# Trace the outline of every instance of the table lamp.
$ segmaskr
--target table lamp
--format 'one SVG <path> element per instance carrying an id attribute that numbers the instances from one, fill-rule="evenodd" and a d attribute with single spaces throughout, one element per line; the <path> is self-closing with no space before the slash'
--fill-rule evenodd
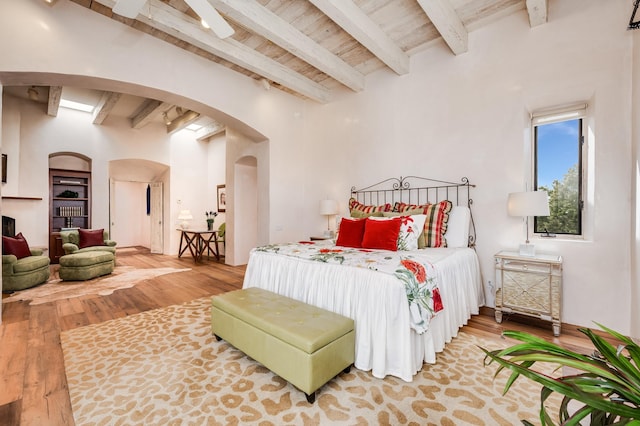
<path id="1" fill-rule="evenodd" d="M 525 192 L 510 193 L 508 197 L 508 214 L 511 216 L 519 216 L 525 218 L 526 226 L 526 240 L 524 244 L 520 244 L 519 250 L 519 254 L 523 256 L 535 256 L 535 246 L 529 242 L 529 230 L 528 221 L 530 216 L 549 216 L 550 212 L 549 208 L 548 195 L 546 191 L 529 191 Z"/>
<path id="2" fill-rule="evenodd" d="M 189 221 L 193 219 L 193 217 L 190 211 L 191 210 L 181 210 L 178 216 L 178 220 L 182 221 L 180 225 L 182 229 L 188 229 L 189 225 Z"/>
<path id="3" fill-rule="evenodd" d="M 327 216 L 327 229 L 324 234 L 325 237 L 331 237 L 333 236 L 332 232 L 330 228 L 330 216 L 336 215 L 338 212 L 338 208 L 336 200 L 331 200 L 325 199 L 327 200 L 321 200 L 320 205 L 320 214 Z"/>

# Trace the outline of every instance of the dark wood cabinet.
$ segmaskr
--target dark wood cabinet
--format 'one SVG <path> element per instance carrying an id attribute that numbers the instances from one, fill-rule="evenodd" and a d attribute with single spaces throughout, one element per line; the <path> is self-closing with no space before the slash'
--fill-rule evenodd
<path id="1" fill-rule="evenodd" d="M 50 236 L 49 247 L 50 259 L 52 263 L 58 263 L 59 257 L 64 254 L 59 232 L 66 228 L 82 228 L 89 229 L 91 225 L 91 172 L 56 169 L 50 169 L 49 177 L 50 189 L 50 204 L 49 227 Z"/>

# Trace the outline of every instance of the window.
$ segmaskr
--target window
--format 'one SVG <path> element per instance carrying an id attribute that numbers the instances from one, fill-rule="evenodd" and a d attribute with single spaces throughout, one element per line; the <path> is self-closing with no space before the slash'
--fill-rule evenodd
<path id="1" fill-rule="evenodd" d="M 568 109 L 545 114 L 534 115 L 532 120 L 533 130 L 533 167 L 534 175 L 533 184 L 535 190 L 546 190 L 549 195 L 550 216 L 540 216 L 534 218 L 534 232 L 541 234 L 553 234 L 571 236 L 580 236 L 584 233 L 582 228 L 583 206 L 583 148 L 584 142 L 583 121 L 586 105 L 580 108 Z"/>

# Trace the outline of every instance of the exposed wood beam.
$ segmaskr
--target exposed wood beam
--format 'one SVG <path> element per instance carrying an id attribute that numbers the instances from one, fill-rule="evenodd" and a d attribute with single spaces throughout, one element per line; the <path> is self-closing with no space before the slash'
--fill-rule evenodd
<path id="1" fill-rule="evenodd" d="M 222 132 L 227 128 L 224 124 L 218 122 L 214 122 L 202 127 L 196 133 L 196 140 L 202 141 Z"/>
<path id="2" fill-rule="evenodd" d="M 252 29 L 250 30 L 267 39 L 305 61 L 356 92 L 364 90 L 364 76 L 359 72 L 341 59 L 272 12 L 258 3 L 253 1 L 221 0 L 209 0 L 216 8 L 242 25 Z"/>
<path id="3" fill-rule="evenodd" d="M 208 26 L 218 37 L 223 39 L 229 37 L 235 33 L 234 29 L 230 26 L 226 20 L 220 15 L 216 9 L 212 7 L 208 0 L 184 0 L 189 6 Z"/>
<path id="4" fill-rule="evenodd" d="M 132 19 L 136 17 L 147 0 L 117 0 L 113 8 L 113 12 L 118 14 L 124 17 Z"/>
<path id="5" fill-rule="evenodd" d="M 139 129 L 143 127 L 157 117 L 160 113 L 164 112 L 169 109 L 171 105 L 157 100 L 147 99 L 143 104 L 139 110 L 131 117 L 131 124 L 132 128 Z"/>
<path id="6" fill-rule="evenodd" d="M 438 31 L 453 53 L 457 55 L 468 51 L 468 33 L 459 17 L 448 0 L 418 0 L 418 2 Z"/>
<path id="7" fill-rule="evenodd" d="M 529 17 L 530 26 L 533 27 L 546 23 L 548 19 L 548 0 L 526 0 L 526 5 Z"/>
<path id="8" fill-rule="evenodd" d="M 167 133 L 171 134 L 179 130 L 183 129 L 190 124 L 200 117 L 200 114 L 194 111 L 188 110 L 181 115 L 172 120 L 170 124 L 167 127 Z"/>
<path id="9" fill-rule="evenodd" d="M 309 1 L 330 18 L 343 29 L 375 55 L 390 68 L 398 74 L 403 75 L 409 73 L 409 57 L 396 43 L 351 0 L 311 0 Z"/>
<path id="10" fill-rule="evenodd" d="M 50 116 L 56 117 L 57 115 L 61 98 L 62 86 L 50 86 L 49 89 L 48 103 L 47 114 Z"/>
<path id="11" fill-rule="evenodd" d="M 149 8 L 149 14 L 138 14 L 137 19 L 156 29 L 166 32 L 181 40 L 196 46 L 219 57 L 260 75 L 306 97 L 321 103 L 328 103 L 331 99 L 331 91 L 325 87 L 313 81 L 277 62 L 230 38 L 221 40 L 209 31 L 204 30 L 198 21 L 182 13 L 158 0 L 148 0 Z M 103 5 L 109 7 L 113 6 L 115 0 L 94 0 Z"/>
<path id="12" fill-rule="evenodd" d="M 122 94 L 113 92 L 104 92 L 98 104 L 95 108 L 93 114 L 93 124 L 102 124 L 103 122 L 113 109 L 120 98 Z"/>

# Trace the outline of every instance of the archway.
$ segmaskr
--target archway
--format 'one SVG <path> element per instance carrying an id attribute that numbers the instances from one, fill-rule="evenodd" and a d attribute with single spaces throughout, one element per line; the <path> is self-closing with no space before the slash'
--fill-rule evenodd
<path id="1" fill-rule="evenodd" d="M 149 248 L 151 252 L 160 254 L 165 252 L 165 234 L 164 217 L 168 216 L 166 200 L 170 198 L 164 194 L 168 188 L 169 166 L 157 162 L 141 159 L 123 159 L 109 161 L 110 198 L 109 203 L 111 234 L 113 239 L 117 241 L 120 246 L 141 246 Z"/>

